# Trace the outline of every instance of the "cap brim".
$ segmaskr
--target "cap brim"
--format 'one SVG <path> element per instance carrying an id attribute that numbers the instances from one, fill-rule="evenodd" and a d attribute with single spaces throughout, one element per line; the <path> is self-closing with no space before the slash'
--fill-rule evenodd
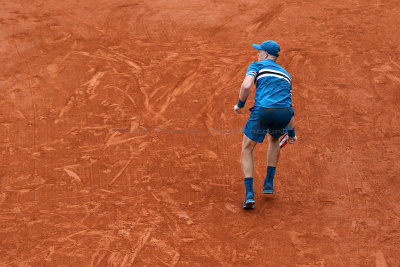
<path id="1" fill-rule="evenodd" d="M 256 44 L 252 44 L 253 48 L 258 50 L 262 50 L 261 45 Z"/>

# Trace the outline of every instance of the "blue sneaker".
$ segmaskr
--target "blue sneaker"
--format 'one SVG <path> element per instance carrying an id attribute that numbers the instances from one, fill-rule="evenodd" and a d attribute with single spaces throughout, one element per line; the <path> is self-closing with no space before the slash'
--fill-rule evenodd
<path id="1" fill-rule="evenodd" d="M 245 200 L 243 204 L 243 208 L 246 209 L 254 209 L 255 207 L 254 193 L 252 192 L 248 192 L 246 195 Z"/>
<path id="2" fill-rule="evenodd" d="M 274 190 L 273 185 L 272 183 L 266 182 L 265 184 L 264 182 L 263 190 L 263 194 L 274 194 Z"/>

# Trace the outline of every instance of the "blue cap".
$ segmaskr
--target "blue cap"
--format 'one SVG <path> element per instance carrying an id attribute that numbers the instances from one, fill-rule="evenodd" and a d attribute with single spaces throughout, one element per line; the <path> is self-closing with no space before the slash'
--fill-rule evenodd
<path id="1" fill-rule="evenodd" d="M 272 55 L 278 57 L 280 53 L 280 47 L 277 42 L 270 40 L 266 41 L 264 41 L 261 45 L 255 44 L 251 45 L 254 46 L 252 47 L 258 50 L 263 50 Z"/>

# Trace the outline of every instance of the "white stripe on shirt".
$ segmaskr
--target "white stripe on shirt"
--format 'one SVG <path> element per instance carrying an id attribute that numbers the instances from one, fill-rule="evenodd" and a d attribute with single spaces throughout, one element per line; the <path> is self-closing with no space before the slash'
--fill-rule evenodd
<path id="1" fill-rule="evenodd" d="M 266 71 L 274 73 L 283 75 L 291 82 L 292 82 L 291 78 L 285 73 L 280 71 L 269 69 L 262 69 L 257 72 L 260 73 L 264 71 Z"/>
<path id="2" fill-rule="evenodd" d="M 286 80 L 291 86 L 291 81 L 287 78 L 283 77 L 279 75 L 271 74 L 264 74 L 262 75 L 257 77 L 257 82 L 258 80 L 259 79 L 265 77 L 274 77 Z"/>

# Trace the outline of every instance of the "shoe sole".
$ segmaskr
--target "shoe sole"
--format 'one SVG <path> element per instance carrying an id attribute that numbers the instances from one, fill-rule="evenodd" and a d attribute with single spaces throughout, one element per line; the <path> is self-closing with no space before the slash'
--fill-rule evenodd
<path id="1" fill-rule="evenodd" d="M 263 192 L 263 194 L 274 194 L 274 190 L 264 189 Z"/>
<path id="2" fill-rule="evenodd" d="M 246 209 L 254 209 L 255 207 L 255 201 L 253 200 L 249 200 L 245 203 L 244 204 L 243 208 Z"/>

